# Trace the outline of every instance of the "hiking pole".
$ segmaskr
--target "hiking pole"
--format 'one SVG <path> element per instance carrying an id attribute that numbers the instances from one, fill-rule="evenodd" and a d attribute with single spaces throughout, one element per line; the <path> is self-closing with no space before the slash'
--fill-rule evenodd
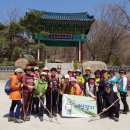
<path id="1" fill-rule="evenodd" d="M 54 117 L 44 104 L 40 98 L 38 96 L 39 100 L 43 106 L 52 117 L 56 120 L 59 125 L 61 123 L 56 119 L 58 118 Z M 52 121 L 51 120 L 51 122 L 52 122 Z"/>
<path id="2" fill-rule="evenodd" d="M 58 115 L 58 111 L 59 103 L 59 91 L 58 89 L 57 100 L 57 113 Z"/>
<path id="3" fill-rule="evenodd" d="M 33 99 L 33 95 L 32 93 L 30 103 L 28 108 L 29 114 L 29 116 L 31 116 L 32 110 L 32 106 L 34 102 Z"/>
<path id="4" fill-rule="evenodd" d="M 25 111 L 25 107 L 24 98 L 24 93 L 22 88 L 22 102 L 23 106 L 22 104 L 23 108 L 23 119 L 25 123 L 25 113 L 26 115 Z"/>
<path id="5" fill-rule="evenodd" d="M 52 114 L 52 88 L 51 90 L 51 116 Z M 52 118 L 51 121 L 52 123 Z M 50 113 L 49 112 L 49 114 L 50 114 Z"/>
<path id="6" fill-rule="evenodd" d="M 119 98 L 116 100 L 108 107 L 107 108 L 106 110 L 101 112 L 102 113 L 100 113 L 92 116 L 95 116 L 93 118 L 88 121 L 90 122 L 91 121 L 102 114 L 107 111 L 113 106 L 114 106 L 115 103 L 121 99 L 122 98 Z"/>

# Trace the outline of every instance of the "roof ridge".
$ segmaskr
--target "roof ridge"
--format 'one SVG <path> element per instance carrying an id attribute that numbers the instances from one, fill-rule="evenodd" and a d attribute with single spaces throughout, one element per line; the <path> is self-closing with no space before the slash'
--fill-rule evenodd
<path id="1" fill-rule="evenodd" d="M 83 12 L 71 13 L 67 13 L 55 12 L 43 12 L 46 14 L 59 14 L 64 15 L 62 14 L 68 15 L 66 14 L 70 15 L 75 14 L 79 15 L 80 13 L 80 15 L 83 14 L 88 14 L 88 12 Z"/>

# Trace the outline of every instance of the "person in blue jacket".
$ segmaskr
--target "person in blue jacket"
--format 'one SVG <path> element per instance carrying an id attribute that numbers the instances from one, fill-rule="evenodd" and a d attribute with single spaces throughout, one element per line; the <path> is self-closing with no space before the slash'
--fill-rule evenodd
<path id="1" fill-rule="evenodd" d="M 121 100 L 123 104 L 124 108 L 121 112 L 123 114 L 127 114 L 128 111 L 129 113 L 129 107 L 126 99 L 127 97 L 128 90 L 127 89 L 127 83 L 128 81 L 126 75 L 126 71 L 124 69 L 120 69 L 119 72 L 120 76 L 119 83 L 119 89 Z"/>
<path id="2" fill-rule="evenodd" d="M 112 70 L 110 70 L 109 73 L 110 77 L 109 77 L 108 81 L 107 81 L 110 86 L 110 88 L 113 92 L 117 93 L 118 91 L 118 87 L 117 83 L 118 81 L 118 77 L 116 76 L 114 71 Z"/>

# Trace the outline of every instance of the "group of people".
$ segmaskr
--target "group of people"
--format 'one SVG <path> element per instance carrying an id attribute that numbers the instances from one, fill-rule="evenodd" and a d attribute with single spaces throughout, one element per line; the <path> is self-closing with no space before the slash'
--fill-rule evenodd
<path id="1" fill-rule="evenodd" d="M 46 107 L 47 111 L 47 115 L 51 118 L 55 117 L 62 112 L 62 98 L 63 94 L 68 94 L 80 96 L 89 96 L 96 100 L 97 100 L 97 113 L 103 112 L 111 118 L 115 120 L 115 121 L 119 121 L 119 113 L 127 114 L 129 112 L 129 108 L 126 100 L 127 96 L 127 83 L 126 72 L 121 68 L 119 72 L 120 76 L 118 77 L 116 76 L 114 71 L 101 70 L 103 71 L 98 70 L 93 73 L 90 67 L 86 67 L 84 76 L 82 75 L 82 71 L 79 69 L 76 70 L 70 69 L 66 75 L 61 74 L 62 67 L 63 66 L 59 65 L 55 68 L 48 69 L 50 68 L 45 67 L 40 71 L 38 67 L 27 66 L 24 70 L 20 68 L 16 69 L 14 74 L 11 75 L 10 82 L 10 86 L 11 90 L 9 94 L 9 97 L 12 101 L 9 113 L 8 122 L 13 121 L 16 123 L 21 123 L 24 121 L 30 121 L 30 115 L 34 115 L 35 117 L 39 117 L 40 121 L 43 121 L 43 117 Z M 118 93 L 119 91 L 121 100 L 125 109 L 121 110 L 120 109 Z M 114 102 L 115 102 L 111 108 L 107 112 L 106 109 Z M 46 105 L 44 105 L 45 99 L 46 101 Z M 14 111 L 16 107 L 16 111 Z"/>

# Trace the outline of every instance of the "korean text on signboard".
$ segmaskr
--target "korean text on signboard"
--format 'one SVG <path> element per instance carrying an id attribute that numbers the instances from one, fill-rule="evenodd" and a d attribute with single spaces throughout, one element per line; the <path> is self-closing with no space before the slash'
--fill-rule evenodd
<path id="1" fill-rule="evenodd" d="M 72 40 L 72 35 L 70 34 L 49 34 L 48 37 L 48 39 L 57 40 Z"/>

